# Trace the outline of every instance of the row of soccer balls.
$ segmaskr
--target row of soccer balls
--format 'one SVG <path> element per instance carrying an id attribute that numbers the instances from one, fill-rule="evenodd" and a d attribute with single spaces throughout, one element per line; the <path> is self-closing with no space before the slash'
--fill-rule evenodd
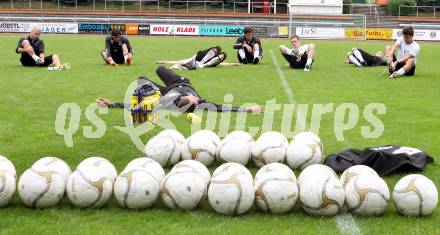
<path id="1" fill-rule="evenodd" d="M 282 133 L 273 131 L 265 132 L 255 141 L 249 133 L 242 131 L 235 131 L 230 133 L 222 141 L 214 132 L 207 130 L 201 130 L 196 132 L 191 136 L 185 139 L 183 135 L 177 131 L 173 130 L 164 130 L 149 140 L 145 147 L 145 153 L 148 158 L 152 158 L 164 167 L 174 165 L 181 160 L 196 160 L 202 163 L 206 166 L 210 166 L 216 159 L 219 163 L 234 162 L 246 166 L 251 158 L 258 168 L 270 163 L 281 163 L 285 162 L 293 169 L 303 169 L 310 165 L 320 163 L 322 158 L 323 150 L 323 145 L 319 137 L 311 132 L 304 132 L 297 134 L 289 145 L 288 141 Z"/>
<path id="2" fill-rule="evenodd" d="M 19 197 L 27 207 L 38 208 L 45 208 L 57 205 L 66 193 L 71 203 L 78 207 L 100 208 L 106 204 L 113 193 L 118 203 L 125 208 L 138 209 L 151 207 L 160 196 L 169 209 L 191 210 L 199 206 L 207 196 L 211 206 L 216 212 L 227 215 L 236 215 L 246 213 L 255 203 L 261 211 L 269 213 L 287 213 L 293 208 L 299 198 L 304 211 L 313 215 L 331 216 L 337 214 L 345 205 L 352 212 L 362 215 L 378 215 L 383 213 L 390 199 L 390 193 L 386 183 L 373 169 L 362 165 L 353 166 L 345 171 L 339 179 L 331 168 L 320 164 L 311 165 L 303 170 L 297 179 L 293 171 L 284 164 L 276 163 L 267 164 L 258 171 L 254 179 L 247 168 L 237 163 L 225 163 L 218 167 L 211 175 L 206 166 L 195 160 L 185 160 L 175 165 L 167 175 L 159 164 L 151 159 L 143 157 L 131 161 L 118 176 L 115 167 L 106 159 L 99 157 L 91 157 L 81 162 L 72 174 L 66 162 L 54 157 L 44 157 L 36 162 L 21 175 L 18 184 Z M 401 214 L 419 216 L 431 214 L 438 205 L 438 193 L 434 183 L 425 176 L 414 174 L 403 177 L 394 187 L 393 198 L 396 207 Z M 15 191 L 16 172 L 13 164 L 6 158 L 0 156 L 0 206 L 6 206 L 10 201 Z"/>

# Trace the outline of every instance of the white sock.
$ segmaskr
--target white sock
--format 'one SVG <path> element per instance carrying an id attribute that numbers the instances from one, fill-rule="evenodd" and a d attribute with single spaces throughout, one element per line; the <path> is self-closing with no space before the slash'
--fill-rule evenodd
<path id="1" fill-rule="evenodd" d="M 364 59 L 361 54 L 358 50 L 353 50 L 352 52 L 355 57 L 362 63 L 366 62 L 364 60 Z"/>
<path id="2" fill-rule="evenodd" d="M 124 55 L 124 60 L 126 61 L 128 59 L 128 55 Z"/>
<path id="3" fill-rule="evenodd" d="M 221 59 L 217 56 L 218 57 L 215 57 L 209 61 L 205 64 L 204 63 L 203 67 L 207 66 L 205 67 L 211 67 L 217 65 L 221 63 Z"/>
<path id="4" fill-rule="evenodd" d="M 396 73 L 396 75 L 401 76 L 405 74 L 406 73 L 404 69 L 405 68 L 400 68 Z"/>
<path id="5" fill-rule="evenodd" d="M 363 67 L 362 66 L 358 60 L 357 61 L 356 57 L 351 54 L 348 56 L 348 60 L 353 64 L 354 64 L 359 67 Z"/>
<path id="6" fill-rule="evenodd" d="M 253 54 L 254 56 L 254 58 L 256 58 L 260 56 L 260 49 L 258 48 L 259 49 L 255 49 Z"/>
<path id="7" fill-rule="evenodd" d="M 313 62 L 313 59 L 312 58 L 308 58 L 306 63 L 307 64 L 305 65 L 310 67 Z"/>
<path id="8" fill-rule="evenodd" d="M 38 62 L 40 58 L 40 57 L 34 54 L 32 57 L 36 63 L 37 62 Z"/>
<path id="9" fill-rule="evenodd" d="M 214 57 L 215 57 L 216 53 L 214 49 L 212 49 L 208 51 L 205 56 L 200 62 L 201 64 L 205 64 L 206 62 L 210 60 Z"/>
<path id="10" fill-rule="evenodd" d="M 240 58 L 245 59 L 246 57 L 244 49 L 239 49 L 238 51 Z"/>

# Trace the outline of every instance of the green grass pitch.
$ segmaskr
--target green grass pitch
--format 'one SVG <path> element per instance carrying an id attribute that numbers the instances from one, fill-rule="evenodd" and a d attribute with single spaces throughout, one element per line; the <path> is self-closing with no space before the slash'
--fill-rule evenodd
<path id="1" fill-rule="evenodd" d="M 101 139 L 89 139 L 82 136 L 82 127 L 91 125 L 84 116 L 85 108 L 99 96 L 107 97 L 114 100 L 122 100 L 126 86 L 140 75 L 146 75 L 156 81 L 154 60 L 177 59 L 188 57 L 197 50 L 219 44 L 228 54 L 227 62 L 236 62 L 236 51 L 232 49 L 233 39 L 207 38 L 183 38 L 129 37 L 135 49 L 135 58 L 132 66 L 113 68 L 104 65 L 99 54 L 104 45 L 104 36 L 65 36 L 43 35 L 47 53 L 58 53 L 63 61 L 73 65 L 70 71 L 50 71 L 40 68 L 23 68 L 14 50 L 21 35 L 2 35 L 0 63 L 1 70 L 0 81 L 0 154 L 9 158 L 15 165 L 19 175 L 35 161 L 44 156 L 56 156 L 65 160 L 74 169 L 83 158 L 97 155 L 107 157 L 119 171 L 132 159 L 141 155 L 128 136 L 113 127 L 124 125 L 122 110 L 109 110 L 108 115 L 99 115 L 106 123 L 107 131 Z M 385 127 L 383 135 L 377 139 L 362 138 L 360 125 L 368 123 L 361 117 L 356 127 L 344 133 L 345 141 L 337 141 L 333 129 L 334 112 L 324 115 L 321 123 L 320 136 L 325 146 L 325 155 L 353 147 L 359 148 L 387 144 L 396 144 L 416 147 L 426 151 L 440 162 L 439 130 L 440 70 L 438 53 L 440 44 L 430 43 L 421 43 L 421 52 L 415 78 L 388 79 L 387 74 L 382 74 L 385 67 L 362 69 L 342 64 L 347 51 L 356 46 L 371 52 L 384 49 L 386 42 L 342 41 L 313 41 L 317 46 L 317 57 L 311 73 L 284 68 L 285 61 L 278 52 L 278 45 L 289 43 L 283 40 L 262 40 L 265 56 L 259 66 L 250 65 L 239 68 L 219 68 L 179 72 L 189 78 L 203 97 L 222 104 L 224 94 L 234 94 L 234 104 L 253 103 L 263 104 L 268 100 L 276 98 L 278 103 L 285 105 L 288 101 L 269 50 L 273 50 L 297 102 L 303 104 L 356 103 L 362 112 L 364 106 L 370 103 L 382 103 L 386 105 L 386 115 L 378 115 Z M 340 234 L 335 218 L 313 217 L 303 213 L 298 202 L 291 214 L 277 216 L 260 213 L 255 207 L 245 216 L 228 217 L 215 214 L 206 201 L 200 209 L 188 212 L 168 210 L 159 200 L 151 210 L 133 211 L 120 208 L 113 198 L 103 209 L 79 209 L 72 207 L 66 196 L 60 205 L 52 209 L 36 210 L 25 208 L 16 193 L 10 206 L 0 209 L 0 233 L 15 234 L 29 233 L 40 234 L 46 233 L 97 234 L 121 233 L 198 234 L 224 233 L 243 234 Z M 399 215 L 391 202 L 383 216 L 375 217 L 352 216 L 363 234 L 440 234 L 440 212 L 438 207 L 432 216 L 421 218 L 410 218 Z M 57 109 L 62 103 L 78 103 L 82 111 L 80 128 L 73 136 L 74 145 L 71 149 L 65 146 L 63 137 L 56 134 L 54 126 Z M 429 166 L 424 173 L 440 188 L 440 168 L 436 163 Z M 190 126 L 184 118 L 174 118 L 174 123 L 185 136 L 190 135 Z M 262 126 L 262 115 L 248 115 L 247 127 Z M 391 190 L 402 174 L 385 178 Z M 280 130 L 281 113 L 276 111 L 273 129 Z M 144 142 L 161 130 L 157 128 L 142 137 Z"/>

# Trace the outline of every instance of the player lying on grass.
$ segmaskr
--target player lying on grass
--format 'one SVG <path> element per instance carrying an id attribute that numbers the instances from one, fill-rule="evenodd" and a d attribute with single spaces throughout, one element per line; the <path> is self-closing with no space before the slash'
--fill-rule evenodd
<path id="1" fill-rule="evenodd" d="M 238 50 L 237 56 L 240 63 L 247 64 L 249 63 L 258 64 L 261 59 L 262 59 L 263 55 L 263 49 L 261 45 L 261 41 L 256 37 L 253 34 L 253 30 L 249 27 L 245 27 L 244 30 L 244 35 L 239 37 L 233 47 L 233 48 Z"/>
<path id="2" fill-rule="evenodd" d="M 44 43 L 40 38 L 42 33 L 41 28 L 36 26 L 32 28 L 30 34 L 26 37 L 20 39 L 16 48 L 16 53 L 21 54 L 20 60 L 23 66 L 39 66 L 46 67 L 50 65 L 54 65 L 47 68 L 50 70 L 57 70 L 68 69 L 70 66 L 66 64 L 61 65 L 60 59 L 58 55 L 54 54 L 53 55 L 45 56 L 45 52 Z"/>
<path id="3" fill-rule="evenodd" d="M 279 48 L 280 51 L 284 57 L 289 63 L 288 66 L 294 69 L 304 69 L 304 71 L 310 71 L 315 58 L 316 50 L 315 44 L 311 43 L 302 45 L 299 36 L 295 35 L 290 37 L 290 41 L 293 47 L 294 48 L 290 49 L 284 45 L 280 45 Z"/>
<path id="4" fill-rule="evenodd" d="M 381 51 L 376 52 L 376 54 L 372 55 L 368 53 L 361 49 L 355 48 L 353 48 L 352 51 L 347 53 L 348 60 L 343 63 L 349 64 L 353 64 L 360 68 L 366 67 L 379 66 L 387 66 L 384 55 Z"/>
<path id="5" fill-rule="evenodd" d="M 124 64 L 128 66 L 130 65 L 133 58 L 133 50 L 128 39 L 121 35 L 120 30 L 114 29 L 111 33 L 111 35 L 106 37 L 105 42 L 105 50 L 101 51 L 101 55 L 106 63 L 112 66 L 116 66 L 119 64 Z"/>
<path id="6" fill-rule="evenodd" d="M 223 63 L 227 57 L 225 52 L 222 52 L 222 48 L 218 46 L 215 46 L 202 51 L 198 51 L 196 54 L 189 58 L 178 61 L 156 61 L 155 64 L 173 64 L 172 69 L 187 69 L 192 70 L 202 68 L 210 67 L 214 67 L 218 65 L 231 66 L 237 66 L 242 65 L 237 63 Z"/>
<path id="7" fill-rule="evenodd" d="M 262 106 L 244 107 L 234 107 L 217 104 L 207 101 L 200 96 L 192 85 L 189 79 L 180 76 L 173 71 L 162 66 L 157 68 L 156 73 L 166 86 L 162 86 L 149 80 L 145 77 L 142 76 L 138 79 L 142 79 L 151 84 L 159 88 L 161 93 L 160 106 L 163 109 L 167 109 L 176 110 L 184 112 L 192 112 L 197 109 L 206 109 L 211 111 L 224 112 L 253 112 L 258 113 L 263 111 Z M 114 108 L 120 108 L 129 107 L 129 105 L 124 105 L 124 103 L 115 103 L 105 98 L 98 98 L 96 102 L 98 106 Z"/>
<path id="8" fill-rule="evenodd" d="M 391 75 L 390 78 L 396 78 L 403 75 L 409 76 L 413 76 L 415 73 L 417 59 L 420 51 L 420 47 L 418 43 L 414 41 L 413 37 L 414 35 L 414 29 L 408 26 L 403 28 L 402 33 L 403 36 L 398 38 L 396 42 L 393 46 L 386 48 L 386 61 L 389 67 L 389 71 Z M 394 52 L 398 50 L 397 58 L 395 57 Z"/>

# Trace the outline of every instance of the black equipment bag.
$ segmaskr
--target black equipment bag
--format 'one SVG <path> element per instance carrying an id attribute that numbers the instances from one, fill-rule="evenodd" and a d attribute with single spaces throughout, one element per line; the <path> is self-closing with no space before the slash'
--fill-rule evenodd
<path id="1" fill-rule="evenodd" d="M 356 149 L 348 149 L 338 153 L 329 155 L 325 160 L 324 164 L 330 167 L 338 173 L 341 173 L 351 166 L 358 165 L 366 165 L 374 169 L 379 175 L 384 176 L 395 173 L 406 172 L 423 171 L 428 163 L 433 163 L 433 158 L 424 152 L 418 149 L 410 147 L 404 147 L 392 145 L 383 146 L 370 148 L 366 148 L 362 150 Z"/>

